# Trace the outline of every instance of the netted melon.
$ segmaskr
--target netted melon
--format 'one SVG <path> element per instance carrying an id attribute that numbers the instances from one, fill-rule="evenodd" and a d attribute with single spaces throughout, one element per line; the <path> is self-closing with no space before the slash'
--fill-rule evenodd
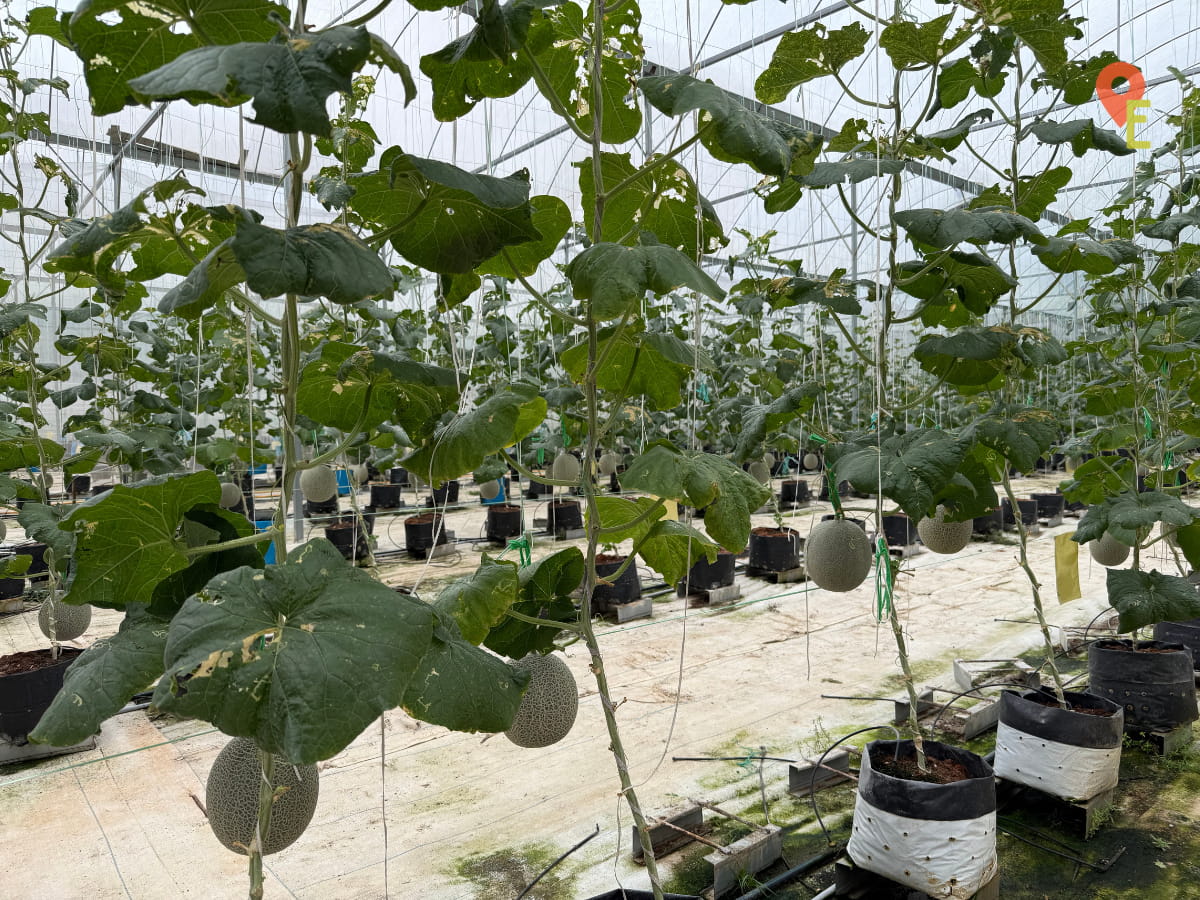
<path id="1" fill-rule="evenodd" d="M 359 485 L 365 485 L 369 480 L 369 470 L 367 464 L 360 464 L 349 468 L 349 477 L 352 484 Z"/>
<path id="2" fill-rule="evenodd" d="M 239 485 L 227 482 L 221 484 L 219 504 L 223 509 L 233 509 L 239 506 L 243 500 L 243 495 Z"/>
<path id="3" fill-rule="evenodd" d="M 218 840 L 229 849 L 245 855 L 257 827 L 260 786 L 262 774 L 256 743 L 249 738 L 233 738 L 221 751 L 210 770 L 206 790 L 206 804 L 209 824 Z M 276 793 L 270 825 L 263 844 L 263 854 L 272 854 L 284 849 L 297 840 L 311 821 L 318 800 L 319 778 L 316 764 L 295 766 L 282 757 L 274 756 L 272 783 Z"/>
<path id="4" fill-rule="evenodd" d="M 336 472 L 327 465 L 321 465 L 303 470 L 300 476 L 300 488 L 305 499 L 310 502 L 317 503 L 326 502 L 336 496 L 338 488 Z"/>
<path id="5" fill-rule="evenodd" d="M 1109 567 L 1121 565 L 1129 555 L 1131 550 L 1130 546 L 1120 542 L 1106 531 L 1099 539 L 1088 543 L 1089 550 L 1093 559 L 1098 563 L 1104 566 Z"/>
<path id="6" fill-rule="evenodd" d="M 760 483 L 765 484 L 769 483 L 771 477 L 769 468 L 763 461 L 755 461 L 750 464 L 748 468 L 748 474 Z"/>
<path id="7" fill-rule="evenodd" d="M 493 479 L 482 483 L 478 487 L 478 492 L 480 497 L 485 500 L 489 500 L 494 499 L 499 496 L 500 490 L 500 484 L 498 480 Z"/>
<path id="8" fill-rule="evenodd" d="M 600 473 L 606 476 L 610 476 L 616 473 L 621 464 L 622 458 L 620 454 L 612 453 L 601 455 L 598 465 Z"/>
<path id="9" fill-rule="evenodd" d="M 505 733 L 509 740 L 520 747 L 539 748 L 554 744 L 568 734 L 574 724 L 578 707 L 578 688 L 574 676 L 563 660 L 555 654 L 532 654 L 512 663 L 514 667 L 530 673 L 530 681 L 511 726 Z"/>
<path id="10" fill-rule="evenodd" d="M 41 605 L 38 616 L 39 628 L 47 638 L 60 642 L 70 641 L 84 634 L 89 626 L 92 618 L 92 607 L 88 605 L 68 605 L 55 598 L 49 598 Z"/>
<path id="11" fill-rule="evenodd" d="M 861 527 L 845 519 L 832 519 L 818 523 L 813 527 L 805 547 L 805 565 L 808 576 L 821 588 L 837 592 L 845 592 L 855 589 L 865 580 L 870 570 L 872 559 L 872 545 Z"/>
<path id="12" fill-rule="evenodd" d="M 555 459 L 551 468 L 551 477 L 556 480 L 573 482 L 579 479 L 581 468 L 580 461 L 573 455 L 563 450 Z"/>
<path id="13" fill-rule="evenodd" d="M 819 465 L 819 457 L 814 453 L 809 452 L 804 455 L 802 462 L 804 470 L 809 471 L 815 471 Z"/>
<path id="14" fill-rule="evenodd" d="M 939 504 L 933 517 L 924 517 L 917 524 L 918 533 L 922 541 L 930 551 L 941 554 L 951 554 L 959 552 L 969 543 L 973 529 L 973 523 L 971 519 L 961 522 L 946 522 L 947 509 Z"/>

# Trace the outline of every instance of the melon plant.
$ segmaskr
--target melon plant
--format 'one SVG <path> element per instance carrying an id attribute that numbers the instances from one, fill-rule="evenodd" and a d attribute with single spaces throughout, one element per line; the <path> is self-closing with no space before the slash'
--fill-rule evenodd
<path id="1" fill-rule="evenodd" d="M 863 583 L 870 571 L 873 553 L 870 541 L 860 526 L 841 517 L 820 522 L 813 526 L 804 548 L 805 569 L 808 577 L 823 589 L 836 592 L 845 592 L 853 590 Z"/>
<path id="2" fill-rule="evenodd" d="M 939 504 L 933 516 L 923 517 L 917 524 L 918 533 L 926 548 L 935 553 L 944 554 L 953 554 L 962 550 L 970 541 L 973 529 L 973 521 L 969 519 L 962 521 L 947 521 L 948 511 L 945 506 Z"/>
<path id="3" fill-rule="evenodd" d="M 575 721 L 578 708 L 578 688 L 575 678 L 566 663 L 556 654 L 530 654 L 513 663 L 514 667 L 529 674 L 530 680 L 512 725 L 505 733 L 509 740 L 520 747 L 533 748 L 545 747 L 562 740 L 570 731 Z"/>

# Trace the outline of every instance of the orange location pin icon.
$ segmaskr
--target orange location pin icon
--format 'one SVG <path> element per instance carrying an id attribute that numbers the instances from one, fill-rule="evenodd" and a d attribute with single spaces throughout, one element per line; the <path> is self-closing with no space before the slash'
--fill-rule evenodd
<path id="1" fill-rule="evenodd" d="M 1127 103 L 1141 99 L 1145 90 L 1145 81 L 1142 72 L 1134 65 L 1124 62 L 1114 62 L 1104 67 L 1097 76 L 1096 87 L 1098 97 L 1118 126 L 1124 126 L 1127 118 Z M 1127 90 L 1119 94 L 1114 91 L 1113 84 L 1117 79 L 1124 79 L 1128 85 Z"/>

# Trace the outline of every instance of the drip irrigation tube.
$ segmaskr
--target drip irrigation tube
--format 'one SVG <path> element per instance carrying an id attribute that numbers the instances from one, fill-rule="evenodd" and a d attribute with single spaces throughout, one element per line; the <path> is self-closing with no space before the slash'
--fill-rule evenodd
<path id="1" fill-rule="evenodd" d="M 758 900 L 772 896 L 775 890 L 786 885 L 808 873 L 824 867 L 833 862 L 845 852 L 845 845 L 832 848 L 786 871 L 746 893 L 739 896 L 736 900 Z M 832 886 L 816 896 L 818 897 L 829 897 L 836 886 Z"/>

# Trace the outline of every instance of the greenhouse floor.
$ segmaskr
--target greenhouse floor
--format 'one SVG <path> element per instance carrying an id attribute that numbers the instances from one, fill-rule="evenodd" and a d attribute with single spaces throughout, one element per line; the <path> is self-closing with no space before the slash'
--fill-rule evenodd
<path id="1" fill-rule="evenodd" d="M 575 728 L 562 743 L 540 750 L 519 749 L 503 738 L 448 732 L 393 711 L 340 755 L 322 764 L 320 801 L 312 825 L 294 846 L 268 860 L 267 898 L 512 898 L 558 855 L 599 827 L 600 834 L 559 866 L 527 896 L 546 898 L 590 897 L 616 886 L 646 886 L 645 871 L 629 859 L 630 818 L 618 803 L 616 776 L 586 654 L 578 644 L 565 653 L 579 683 L 582 700 Z M 787 763 L 767 761 L 761 770 L 735 762 L 675 761 L 671 758 L 766 754 L 793 759 L 815 755 L 852 729 L 891 720 L 889 703 L 827 699 L 820 695 L 895 696 L 901 687 L 890 630 L 875 623 L 872 580 L 850 594 L 834 595 L 802 583 L 777 585 L 739 575 L 743 597 L 730 608 L 689 607 L 671 591 L 655 602 L 653 618 L 600 628 L 601 641 L 631 769 L 643 807 L 655 813 L 693 797 L 738 812 L 759 806 L 761 788 L 778 825 L 812 816 L 809 807 L 786 798 Z M 0 768 L 0 831 L 7 839 L 0 881 L 21 896 L 65 898 L 241 898 L 247 890 L 245 859 L 222 848 L 207 829 L 203 810 L 205 775 L 226 739 L 205 723 L 158 718 L 138 710 L 107 721 L 93 751 Z M 1028 582 L 1017 564 L 1013 538 L 973 543 L 953 557 L 923 552 L 908 560 L 897 591 L 918 683 L 950 687 L 952 660 L 1014 657 L 1038 643 L 1034 628 L 1017 620 L 1031 619 Z M 1075 519 L 1031 539 L 1030 554 L 1055 624 L 1085 625 L 1105 608 L 1104 569 L 1080 553 L 1081 600 L 1056 604 L 1053 535 L 1074 530 Z M 422 562 L 399 562 L 383 553 L 382 578 L 432 597 L 440 581 L 474 569 L 479 553 L 468 546 L 458 555 Z M 0 654 L 45 646 L 33 613 L 0 617 Z M 481 532 L 484 513 L 475 497 L 463 497 L 467 508 L 447 518 L 460 539 Z M 80 647 L 115 631 L 120 614 L 99 609 Z M 816 503 L 785 517 L 804 535 L 828 505 Z M 1054 489 L 1058 476 L 1018 479 L 1017 494 Z M 546 539 L 534 547 L 535 557 L 562 546 Z M 379 548 L 387 549 L 389 528 L 382 530 Z"/>

